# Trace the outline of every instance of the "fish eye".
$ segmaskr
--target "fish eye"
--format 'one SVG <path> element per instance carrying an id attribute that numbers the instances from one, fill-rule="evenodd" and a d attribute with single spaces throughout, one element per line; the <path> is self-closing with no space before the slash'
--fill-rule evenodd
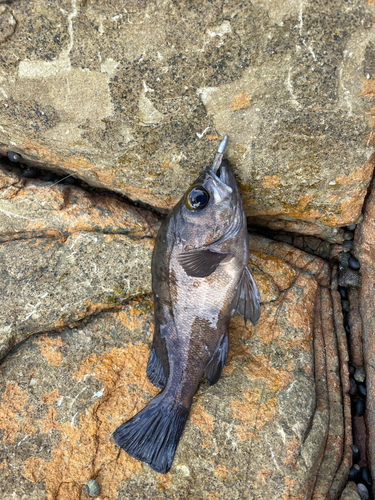
<path id="1" fill-rule="evenodd" d="M 196 210 L 200 210 L 204 208 L 208 204 L 210 197 L 209 193 L 203 186 L 199 185 L 192 185 L 185 195 L 185 204 L 186 208 L 192 211 Z"/>

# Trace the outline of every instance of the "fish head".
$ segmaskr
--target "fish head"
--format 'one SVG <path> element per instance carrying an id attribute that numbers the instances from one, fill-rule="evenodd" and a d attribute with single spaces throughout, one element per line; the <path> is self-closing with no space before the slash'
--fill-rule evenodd
<path id="1" fill-rule="evenodd" d="M 207 166 L 204 171 L 189 188 L 176 207 L 179 214 L 178 234 L 182 243 L 189 247 L 196 248 L 204 247 L 220 240 L 235 227 L 242 228 L 244 216 L 241 199 L 236 181 L 227 160 L 223 160 L 217 173 Z"/>

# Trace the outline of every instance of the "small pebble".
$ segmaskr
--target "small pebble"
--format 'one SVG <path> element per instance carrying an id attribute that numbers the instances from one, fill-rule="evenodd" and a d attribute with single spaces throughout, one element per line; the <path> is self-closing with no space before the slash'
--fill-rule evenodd
<path id="1" fill-rule="evenodd" d="M 36 171 L 34 169 L 30 168 L 26 168 L 21 175 L 23 176 L 21 177 L 32 178 L 36 176 Z"/>
<path id="2" fill-rule="evenodd" d="M 354 379 L 352 378 L 349 379 L 350 383 L 349 393 L 351 396 L 355 396 L 357 392 L 357 385 Z"/>
<path id="3" fill-rule="evenodd" d="M 349 240 L 353 240 L 354 236 L 354 233 L 351 231 L 345 231 L 344 234 L 344 239 L 348 241 Z"/>
<path id="4" fill-rule="evenodd" d="M 338 286 L 338 290 L 342 299 L 347 300 L 348 298 L 348 293 L 346 288 L 341 286 Z"/>
<path id="5" fill-rule="evenodd" d="M 349 479 L 350 481 L 359 482 L 361 477 L 361 470 L 358 464 L 354 464 L 351 468 L 349 474 Z"/>
<path id="6" fill-rule="evenodd" d="M 345 324 L 345 327 L 344 327 L 347 334 L 348 335 L 350 335 L 350 328 L 348 324 Z"/>
<path id="7" fill-rule="evenodd" d="M 51 182 L 55 179 L 55 174 L 51 172 L 48 172 L 44 177 L 44 181 Z"/>
<path id="8" fill-rule="evenodd" d="M 348 264 L 351 269 L 358 270 L 360 269 L 360 264 L 357 259 L 353 256 L 351 255 L 349 259 L 348 260 Z"/>
<path id="9" fill-rule="evenodd" d="M 353 241 L 344 241 L 342 244 L 342 246 L 345 252 L 347 252 L 353 249 L 354 243 L 353 245 Z"/>
<path id="10" fill-rule="evenodd" d="M 348 300 L 342 300 L 342 310 L 345 312 L 349 312 L 350 308 L 350 305 Z"/>
<path id="11" fill-rule="evenodd" d="M 352 457 L 353 463 L 355 463 L 359 462 L 360 458 L 360 452 L 359 448 L 355 445 L 352 445 Z"/>
<path id="12" fill-rule="evenodd" d="M 355 366 L 350 363 L 349 364 L 349 375 L 352 376 L 353 376 L 356 370 Z"/>
<path id="13" fill-rule="evenodd" d="M 372 482 L 369 469 L 365 466 L 362 466 L 360 470 L 361 474 L 362 481 L 366 486 L 370 487 L 372 486 Z"/>
<path id="14" fill-rule="evenodd" d="M 350 268 L 345 268 L 347 269 L 340 270 L 339 277 L 338 281 L 340 286 L 347 287 L 353 287 L 357 288 L 361 286 L 362 281 L 361 276 L 359 272 Z"/>
<path id="15" fill-rule="evenodd" d="M 352 407 L 354 416 L 363 416 L 365 412 L 365 404 L 363 400 L 358 398 L 357 398 L 355 399 L 354 399 Z"/>
<path id="16" fill-rule="evenodd" d="M 16 163 L 20 162 L 21 158 L 22 157 L 18 154 L 13 152 L 8 152 L 7 155 L 8 159 L 12 162 Z"/>
<path id="17" fill-rule="evenodd" d="M 367 393 L 366 386 L 363 384 L 358 384 L 358 387 L 357 385 L 359 395 L 363 397 L 366 397 Z"/>
<path id="18" fill-rule="evenodd" d="M 356 381 L 357 382 L 362 383 L 364 382 L 366 378 L 366 374 L 364 369 L 362 368 L 360 368 L 356 370 L 354 374 L 354 378 Z"/>
<path id="19" fill-rule="evenodd" d="M 347 226 L 347 230 L 352 231 L 354 231 L 356 228 L 356 224 L 352 224 Z"/>
<path id="20" fill-rule="evenodd" d="M 350 254 L 347 252 L 340 252 L 337 256 L 338 261 L 341 266 L 345 268 L 347 268 L 349 265 L 349 260 Z"/>
<path id="21" fill-rule="evenodd" d="M 360 483 L 358 484 L 357 485 L 357 491 L 359 496 L 361 500 L 369 500 L 369 494 L 368 490 L 364 484 Z"/>
<path id="22" fill-rule="evenodd" d="M 101 488 L 100 487 L 98 483 L 95 480 L 91 479 L 88 481 L 87 481 L 83 487 L 82 491 L 87 494 L 91 497 L 97 497 L 100 493 Z"/>

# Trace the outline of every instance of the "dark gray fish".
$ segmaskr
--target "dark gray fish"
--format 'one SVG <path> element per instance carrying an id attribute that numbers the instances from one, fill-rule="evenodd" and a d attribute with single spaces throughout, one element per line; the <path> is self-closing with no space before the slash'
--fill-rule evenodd
<path id="1" fill-rule="evenodd" d="M 148 403 L 146 407 L 114 432 L 114 438 L 117 444 L 133 457 L 146 463 L 157 472 L 166 473 L 170 469 L 178 443 L 190 410 L 194 394 L 203 374 L 211 386 L 218 381 L 227 359 L 229 325 L 232 314 L 236 311 L 255 325 L 260 316 L 259 293 L 247 266 L 249 253 L 247 223 L 236 181 L 227 161 L 222 159 L 227 136 L 220 145 L 212 167 L 207 167 L 193 184 L 164 221 L 157 236 L 152 259 L 152 282 L 154 297 L 155 328 L 152 347 L 147 366 L 147 376 L 152 383 L 163 390 Z"/>

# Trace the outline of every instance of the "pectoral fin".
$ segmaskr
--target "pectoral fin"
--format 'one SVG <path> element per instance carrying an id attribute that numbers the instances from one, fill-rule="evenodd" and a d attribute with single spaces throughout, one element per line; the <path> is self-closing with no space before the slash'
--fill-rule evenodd
<path id="1" fill-rule="evenodd" d="M 208 249 L 203 250 L 195 250 L 178 254 L 178 261 L 188 276 L 195 277 L 207 277 L 215 271 L 221 262 L 231 256 L 232 254 L 215 252 Z"/>
<path id="2" fill-rule="evenodd" d="M 245 267 L 242 274 L 236 289 L 236 293 L 233 302 L 233 309 L 243 316 L 246 325 L 246 320 L 250 320 L 254 326 L 258 320 L 261 314 L 260 307 L 260 296 L 256 285 L 247 267 Z"/>
<path id="3" fill-rule="evenodd" d="M 228 335 L 225 335 L 218 344 L 212 357 L 205 369 L 205 377 L 210 385 L 214 385 L 219 379 L 221 375 L 222 370 L 226 362 L 228 353 Z"/>

